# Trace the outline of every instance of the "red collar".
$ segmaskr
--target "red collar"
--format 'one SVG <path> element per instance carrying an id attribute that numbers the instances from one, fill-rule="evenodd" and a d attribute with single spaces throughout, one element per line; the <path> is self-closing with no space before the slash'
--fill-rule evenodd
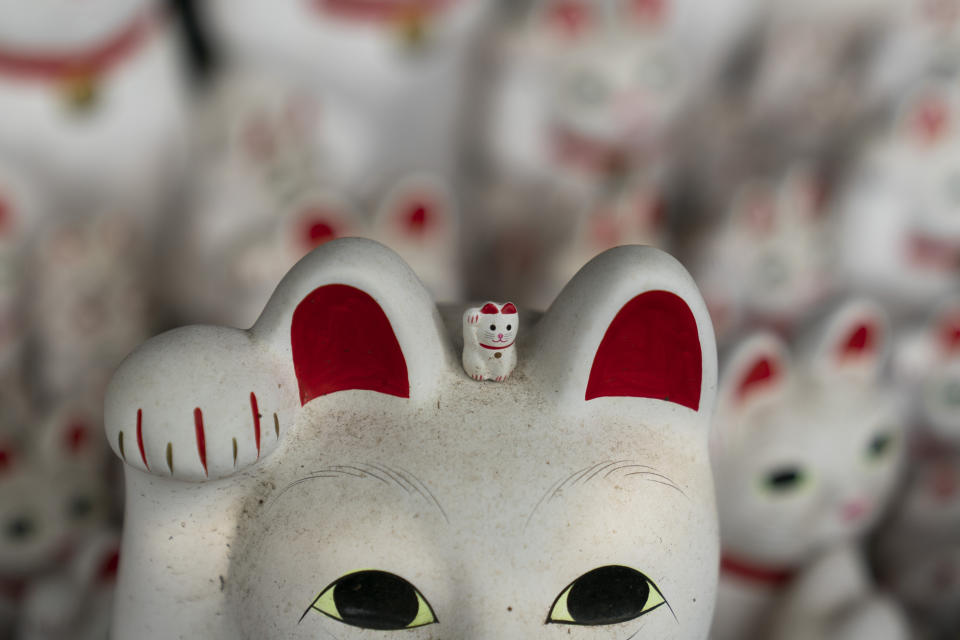
<path id="1" fill-rule="evenodd" d="M 498 347 L 490 346 L 480 343 L 480 346 L 486 349 L 493 350 L 500 350 L 508 348 L 513 345 L 515 341 L 507 345 Z"/>
<path id="2" fill-rule="evenodd" d="M 721 572 L 735 577 L 744 581 L 759 583 L 771 587 L 782 587 L 789 583 L 797 572 L 791 569 L 775 569 L 749 564 L 724 554 L 721 559 Z"/>
<path id="3" fill-rule="evenodd" d="M 81 75 L 99 76 L 109 71 L 139 48 L 151 31 L 156 18 L 152 12 L 139 15 L 122 29 L 89 49 L 65 53 L 37 54 L 0 47 L 0 76 L 10 76 L 48 80 L 60 80 Z"/>
<path id="4" fill-rule="evenodd" d="M 389 21 L 399 19 L 413 15 L 421 16 L 432 15 L 446 7 L 452 0 L 313 0 L 314 7 L 319 10 L 343 18 L 364 21 Z"/>

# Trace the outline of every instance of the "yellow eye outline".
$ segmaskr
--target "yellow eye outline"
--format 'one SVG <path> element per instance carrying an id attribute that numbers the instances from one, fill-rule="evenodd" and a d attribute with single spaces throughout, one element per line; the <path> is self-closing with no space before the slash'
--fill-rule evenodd
<path id="1" fill-rule="evenodd" d="M 810 486 L 812 479 L 808 471 L 800 465 L 784 465 L 772 468 L 761 475 L 758 481 L 758 487 L 763 494 L 779 499 L 797 495 Z M 780 486 L 771 481 L 777 476 L 784 476 L 793 471 L 796 479 L 792 485 Z"/>
<path id="2" fill-rule="evenodd" d="M 344 574 L 326 586 L 313 601 L 301 617 L 301 621 L 312 610 L 322 614 L 341 623 L 359 628 L 389 631 L 411 629 L 440 622 L 437 617 L 432 607 L 419 590 L 414 585 L 404 578 L 396 574 L 376 569 L 361 569 Z M 416 598 L 417 608 L 414 618 L 403 626 L 395 626 L 388 622 L 361 624 L 354 620 L 346 619 L 339 609 L 335 598 L 336 588 L 350 578 L 356 578 L 361 574 L 374 574 L 381 579 L 401 583 L 412 591 Z"/>
<path id="3" fill-rule="evenodd" d="M 559 624 L 589 626 L 606 626 L 630 621 L 647 614 L 665 605 L 670 607 L 659 588 L 649 577 L 633 568 L 621 565 L 608 565 L 596 568 L 583 574 L 568 584 L 554 600 L 544 624 Z M 622 615 L 615 619 L 599 622 L 577 621 L 569 609 L 568 599 L 573 588 L 584 579 L 596 574 L 601 571 L 627 571 L 632 573 L 631 578 L 644 580 L 648 589 L 647 598 L 638 612 L 630 614 L 627 618 Z"/>

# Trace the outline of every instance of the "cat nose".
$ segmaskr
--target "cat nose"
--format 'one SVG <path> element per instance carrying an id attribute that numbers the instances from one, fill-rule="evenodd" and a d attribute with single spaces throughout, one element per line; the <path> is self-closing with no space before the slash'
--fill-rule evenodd
<path id="1" fill-rule="evenodd" d="M 501 333 L 498 334 L 498 339 L 502 339 L 503 338 L 503 334 Z"/>

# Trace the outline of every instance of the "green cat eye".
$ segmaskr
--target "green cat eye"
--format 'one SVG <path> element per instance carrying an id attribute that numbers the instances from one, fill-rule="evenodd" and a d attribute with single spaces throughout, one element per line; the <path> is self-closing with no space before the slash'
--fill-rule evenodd
<path id="1" fill-rule="evenodd" d="M 593 626 L 611 625 L 631 620 L 651 612 L 667 603 L 657 586 L 641 572 L 626 566 L 610 565 L 594 569 L 582 575 L 564 588 L 551 605 L 545 624 L 559 624 Z"/>
<path id="2" fill-rule="evenodd" d="M 869 461 L 877 461 L 883 459 L 893 450 L 895 438 L 891 433 L 881 433 L 873 436 L 867 446 L 866 455 Z"/>
<path id="3" fill-rule="evenodd" d="M 342 623 L 361 628 L 380 630 L 397 630 L 415 628 L 439 622 L 432 608 L 417 588 L 405 579 L 392 573 L 376 570 L 360 570 L 342 576 L 326 587 L 306 611 L 314 610 Z"/>
<path id="4" fill-rule="evenodd" d="M 783 466 L 775 469 L 765 474 L 762 478 L 761 483 L 761 487 L 769 493 L 784 495 L 796 491 L 804 486 L 808 480 L 807 474 L 802 468 L 795 466 Z"/>

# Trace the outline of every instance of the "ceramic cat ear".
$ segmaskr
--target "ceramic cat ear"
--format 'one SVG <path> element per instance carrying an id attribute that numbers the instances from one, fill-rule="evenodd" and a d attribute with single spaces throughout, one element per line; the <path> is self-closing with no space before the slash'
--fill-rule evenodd
<path id="1" fill-rule="evenodd" d="M 602 18 L 599 5 L 591 0 L 544 0 L 535 7 L 534 14 L 536 23 L 547 29 L 554 37 L 566 41 L 572 41 L 580 39 L 586 36 L 597 27 Z"/>
<path id="2" fill-rule="evenodd" d="M 870 384 L 879 375 L 889 343 L 889 324 L 885 313 L 879 306 L 869 300 L 855 299 L 841 305 L 829 314 L 816 328 L 808 343 L 811 347 L 802 351 L 810 358 L 811 374 L 821 381 L 839 380 Z"/>
<path id="3" fill-rule="evenodd" d="M 779 397 L 788 384 L 792 368 L 788 348 L 781 338 L 772 333 L 762 332 L 753 334 L 731 347 L 729 354 L 723 358 L 725 364 L 720 376 L 716 425 L 716 443 L 721 446 L 738 437 L 744 416 L 770 401 Z"/>
<path id="4" fill-rule="evenodd" d="M 686 270 L 672 256 L 648 246 L 625 246 L 609 250 L 589 262 L 564 289 L 535 329 L 532 352 L 539 354 L 532 366 L 533 374 L 545 378 L 545 389 L 551 389 L 565 409 L 586 411 L 594 403 L 635 412 L 637 401 L 653 402 L 669 411 L 698 412 L 706 423 L 712 411 L 716 393 L 717 372 L 716 345 L 712 327 L 703 299 Z"/>
<path id="5" fill-rule="evenodd" d="M 405 245 L 410 244 L 425 246 L 441 243 L 445 245 L 455 242 L 454 206 L 453 197 L 446 185 L 440 178 L 429 174 L 414 174 L 403 179 L 390 190 L 384 199 L 377 214 L 375 225 L 377 236 Z"/>
<path id="6" fill-rule="evenodd" d="M 903 108 L 900 118 L 902 131 L 907 138 L 915 143 L 927 146 L 937 145 L 947 139 L 956 125 L 955 120 L 955 110 L 950 96 L 940 88 L 931 86 L 918 91 L 907 100 Z"/>
<path id="7" fill-rule="evenodd" d="M 106 432 L 112 448 L 128 465 L 160 476 L 195 481 L 226 477 L 257 463 L 276 448 L 301 406 L 322 395 L 356 390 L 373 391 L 417 402 L 429 402 L 435 393 L 437 376 L 453 367 L 436 308 L 422 284 L 396 254 L 374 241 L 346 238 L 323 245 L 302 259 L 281 282 L 257 323 L 249 331 L 209 326 L 186 327 L 157 336 L 140 347 L 120 366 L 110 384 L 106 402 Z"/>

